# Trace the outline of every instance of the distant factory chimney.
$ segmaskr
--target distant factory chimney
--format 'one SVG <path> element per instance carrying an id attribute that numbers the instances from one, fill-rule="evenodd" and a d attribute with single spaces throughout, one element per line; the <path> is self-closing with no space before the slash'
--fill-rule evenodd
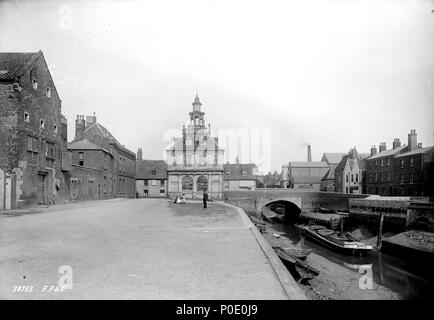
<path id="1" fill-rule="evenodd" d="M 307 149 L 307 161 L 310 162 L 312 161 L 311 150 L 311 146 L 312 145 L 308 144 Z"/>
<path id="2" fill-rule="evenodd" d="M 143 159 L 142 152 L 142 148 L 138 148 L 137 154 L 137 158 L 138 160 L 142 160 Z"/>

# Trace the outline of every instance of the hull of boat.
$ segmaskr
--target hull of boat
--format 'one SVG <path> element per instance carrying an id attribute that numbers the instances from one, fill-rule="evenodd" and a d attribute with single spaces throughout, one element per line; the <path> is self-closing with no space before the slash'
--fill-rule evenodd
<path id="1" fill-rule="evenodd" d="M 306 227 L 299 226 L 299 228 L 304 235 L 318 243 L 328 248 L 339 252 L 343 254 L 350 255 L 364 255 L 371 251 L 373 247 L 356 247 L 358 248 L 351 247 L 347 247 L 343 246 L 324 237 L 320 235 Z"/>

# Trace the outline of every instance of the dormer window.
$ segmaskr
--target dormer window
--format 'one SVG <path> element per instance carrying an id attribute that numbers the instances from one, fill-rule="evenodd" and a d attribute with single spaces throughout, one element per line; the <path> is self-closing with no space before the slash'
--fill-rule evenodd
<path id="1" fill-rule="evenodd" d="M 29 113 L 28 112 L 24 112 L 24 122 L 29 123 L 30 117 Z"/>
<path id="2" fill-rule="evenodd" d="M 40 122 L 40 128 L 43 129 L 45 128 L 45 124 L 44 120 L 41 119 Z"/>
<path id="3" fill-rule="evenodd" d="M 156 175 L 156 170 L 152 170 L 152 175 Z"/>
<path id="4" fill-rule="evenodd" d="M 51 97 L 51 88 L 49 87 L 46 88 L 46 93 L 47 97 Z"/>
<path id="5" fill-rule="evenodd" d="M 32 84 L 34 90 L 35 88 L 35 91 L 38 87 L 38 83 L 36 79 L 32 79 Z"/>

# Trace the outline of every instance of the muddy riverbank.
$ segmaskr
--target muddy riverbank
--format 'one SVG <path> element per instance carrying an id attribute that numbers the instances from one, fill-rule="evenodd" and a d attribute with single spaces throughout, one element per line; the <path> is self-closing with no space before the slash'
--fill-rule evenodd
<path id="1" fill-rule="evenodd" d="M 279 223 L 267 223 L 266 230 L 263 235 L 272 246 L 281 246 L 290 245 L 306 249 L 311 249 L 312 253 L 307 258 L 307 263 L 320 272 L 318 276 L 300 285 L 311 299 L 320 300 L 387 300 L 410 299 L 427 299 L 433 288 L 430 266 L 422 266 L 414 262 L 373 251 L 366 256 L 362 257 L 345 256 L 332 251 L 305 238 L 294 225 Z"/>

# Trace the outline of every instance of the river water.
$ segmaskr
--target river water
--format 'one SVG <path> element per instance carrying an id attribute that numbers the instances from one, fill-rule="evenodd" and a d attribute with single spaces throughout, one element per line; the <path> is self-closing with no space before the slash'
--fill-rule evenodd
<path id="1" fill-rule="evenodd" d="M 267 229 L 273 230 L 273 232 L 282 232 L 285 237 L 294 245 L 298 247 L 310 249 L 316 254 L 328 260 L 330 266 L 337 265 L 345 267 L 356 274 L 360 274 L 361 267 L 364 270 L 368 269 L 372 276 L 373 282 L 386 288 L 392 291 L 398 295 L 400 299 L 416 299 L 425 300 L 430 298 L 434 289 L 432 276 L 433 270 L 433 261 L 416 261 L 413 259 L 408 259 L 404 256 L 397 257 L 372 250 L 368 255 L 361 257 L 348 256 L 335 252 L 305 238 L 293 224 L 274 223 L 272 224 L 267 223 Z"/>

